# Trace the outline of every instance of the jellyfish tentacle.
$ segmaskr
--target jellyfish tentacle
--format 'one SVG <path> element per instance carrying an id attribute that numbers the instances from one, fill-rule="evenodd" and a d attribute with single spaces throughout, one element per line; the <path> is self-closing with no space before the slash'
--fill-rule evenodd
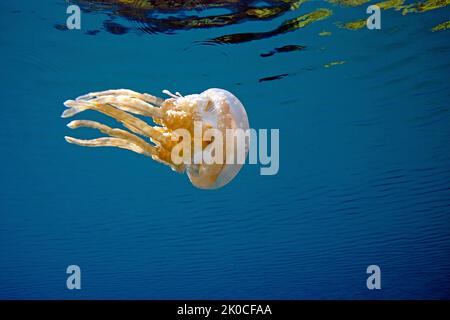
<path id="1" fill-rule="evenodd" d="M 129 150 L 141 154 L 145 154 L 145 151 L 138 146 L 133 144 L 126 140 L 120 138 L 106 137 L 88 140 L 77 139 L 69 136 L 65 136 L 65 140 L 69 143 L 87 147 L 116 147 Z"/>
<path id="2" fill-rule="evenodd" d="M 115 96 L 111 95 L 106 96 L 102 96 L 88 101 L 93 102 L 104 104 L 110 104 L 119 109 L 124 111 L 153 118 L 154 119 L 163 119 L 164 113 L 162 109 L 154 106 L 140 99 L 128 96 L 122 95 Z"/>
<path id="3" fill-rule="evenodd" d="M 179 92 L 175 92 L 175 94 L 170 91 L 166 89 L 162 90 L 162 92 L 163 93 L 171 97 L 172 98 L 177 99 L 181 97 L 183 97 Z"/>
<path id="4" fill-rule="evenodd" d="M 123 95 L 139 99 L 159 107 L 163 104 L 164 100 L 161 98 L 151 95 L 147 93 L 142 93 L 136 92 L 132 90 L 126 89 L 111 89 L 113 90 L 108 90 L 96 92 L 89 93 L 85 95 L 80 96 L 75 100 L 89 100 L 96 97 L 106 96 L 110 96 L 110 95 L 114 96 Z"/>
<path id="5" fill-rule="evenodd" d="M 66 140 L 71 143 L 77 144 L 83 146 L 94 147 L 107 146 L 118 147 L 130 150 L 150 157 L 154 160 L 169 166 L 176 171 L 184 171 L 184 165 L 174 165 L 166 156 L 171 153 L 162 146 L 158 146 L 156 147 L 151 145 L 139 137 L 127 131 L 117 128 L 113 128 L 97 122 L 88 120 L 74 120 L 67 125 L 69 128 L 74 129 L 81 127 L 87 127 L 96 129 L 114 138 L 117 138 L 123 141 L 113 140 L 107 140 L 107 137 L 98 139 L 86 140 L 77 139 L 70 137 L 66 137 Z"/>
<path id="6" fill-rule="evenodd" d="M 94 121 L 86 120 L 74 120 L 67 125 L 69 128 L 74 129 L 81 127 L 87 127 L 99 130 L 99 131 L 112 137 L 119 138 L 127 141 L 139 147 L 144 150 L 146 155 L 150 156 L 157 155 L 157 149 L 139 137 L 127 131 L 121 129 L 115 128 L 111 128 L 105 125 Z"/>
<path id="7" fill-rule="evenodd" d="M 150 138 L 156 144 L 166 143 L 169 137 L 165 137 L 162 132 L 149 125 L 145 122 L 127 113 L 108 104 L 103 104 L 87 101 L 68 100 L 63 104 L 70 109 L 68 109 L 63 112 L 62 117 L 65 118 L 70 117 L 78 113 L 89 109 L 98 111 L 115 119 L 120 122 L 126 127 L 133 132 Z"/>
<path id="8" fill-rule="evenodd" d="M 88 102 L 83 102 L 71 100 L 67 100 L 64 104 L 68 109 L 64 110 L 64 111 L 61 116 L 62 118 L 66 118 L 71 117 L 79 113 L 89 109 L 92 109 L 92 105 Z"/>

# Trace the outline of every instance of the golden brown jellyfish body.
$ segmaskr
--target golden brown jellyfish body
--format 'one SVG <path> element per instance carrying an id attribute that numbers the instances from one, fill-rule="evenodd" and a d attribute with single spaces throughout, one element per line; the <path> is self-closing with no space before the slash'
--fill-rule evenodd
<path id="1" fill-rule="evenodd" d="M 146 155 L 159 162 L 166 164 L 176 171 L 181 172 L 186 172 L 192 184 L 197 187 L 205 189 L 214 189 L 222 187 L 233 179 L 242 167 L 242 161 L 228 161 L 228 156 L 232 155 L 230 159 L 239 152 L 238 145 L 233 142 L 237 138 L 232 134 L 227 134 L 238 130 L 247 131 L 249 127 L 247 115 L 242 103 L 231 93 L 223 89 L 211 88 L 199 94 L 181 96 L 178 92 L 175 95 L 166 90 L 162 91 L 171 97 L 165 100 L 146 93 L 140 93 L 126 89 L 121 89 L 90 93 L 64 103 L 67 108 L 61 116 L 67 118 L 86 110 L 95 110 L 111 117 L 122 123 L 122 125 L 132 132 L 117 128 L 112 128 L 94 121 L 84 120 L 74 120 L 68 124 L 68 128 L 88 127 L 96 129 L 109 136 L 90 140 L 83 140 L 65 136 L 66 142 L 89 147 L 101 147 L 106 146 L 122 148 Z M 221 134 L 223 138 L 222 145 L 222 152 L 217 153 L 221 159 L 211 162 L 195 161 L 198 151 L 202 152 L 211 146 L 216 136 L 205 140 L 202 133 L 212 129 Z M 189 161 L 174 161 L 173 151 L 184 142 L 189 142 L 189 153 L 183 148 L 181 153 L 184 159 Z M 244 161 L 247 154 L 249 141 L 245 138 L 244 145 L 240 150 L 243 154 Z M 151 117 L 156 126 L 150 125 L 132 113 L 145 117 Z M 139 136 L 150 138 L 151 144 Z"/>

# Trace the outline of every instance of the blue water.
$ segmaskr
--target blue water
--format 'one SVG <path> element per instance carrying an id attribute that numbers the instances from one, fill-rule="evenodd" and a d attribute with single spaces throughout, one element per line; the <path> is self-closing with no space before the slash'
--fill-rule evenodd
<path id="1" fill-rule="evenodd" d="M 0 142 L 2 147 L 0 178 L 0 299 L 59 299 L 214 299 L 218 298 L 285 299 L 450 299 L 450 178 L 449 31 L 431 32 L 431 28 L 449 18 L 450 8 L 403 16 L 394 10 L 382 11 L 382 30 L 347 30 L 336 27 L 335 22 L 366 18 L 365 7 L 345 8 L 320 1 L 306 2 L 301 8 L 264 21 L 246 21 L 223 27 L 145 33 L 135 23 L 117 15 L 112 21 L 128 29 L 120 35 L 105 31 L 104 21 L 110 19 L 107 11 L 82 12 L 82 30 L 54 28 L 66 20 L 66 1 L 46 1 L 1 2 Z M 244 103 L 252 128 L 280 128 L 280 171 L 275 176 L 261 176 L 258 165 L 245 165 L 234 181 L 219 190 L 207 191 L 194 188 L 185 175 L 178 174 L 148 158 L 123 150 L 108 148 L 83 148 L 66 143 L 63 136 L 93 137 L 93 130 L 71 131 L 60 117 L 64 101 L 92 91 L 123 87 L 162 96 L 161 89 L 195 94 L 214 86 L 232 91 Z M 334 15 L 295 31 L 255 41 L 224 45 L 205 45 L 201 42 L 224 34 L 273 30 L 284 21 L 322 7 L 332 8 Z M 66 266 L 78 264 L 82 271 L 82 290 L 66 289 Z M 380 265 L 382 290 L 368 290 L 366 268 L 372 264 Z M 290 43 L 307 46 L 305 50 L 281 53 L 264 58 L 259 55 Z M 88 110 L 77 119 L 95 119 L 112 124 L 112 120 Z M 289 73 L 282 79 L 259 82 L 260 78 Z M 325 63 L 343 60 L 344 64 L 324 68 Z M 317 36 L 323 30 L 332 32 L 331 36 Z M 166 14 L 188 16 L 196 12 Z M 89 30 L 100 30 L 94 35 L 85 34 Z"/>

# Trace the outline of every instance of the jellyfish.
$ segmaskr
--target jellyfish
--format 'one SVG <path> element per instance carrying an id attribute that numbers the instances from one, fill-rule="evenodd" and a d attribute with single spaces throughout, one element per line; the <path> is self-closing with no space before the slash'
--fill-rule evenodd
<path id="1" fill-rule="evenodd" d="M 88 93 L 73 100 L 68 100 L 63 104 L 68 108 L 62 114 L 63 118 L 71 117 L 85 110 L 94 110 L 113 118 L 119 122 L 130 131 L 119 128 L 113 128 L 95 121 L 85 120 L 75 120 L 66 125 L 72 129 L 83 127 L 96 129 L 108 136 L 94 139 L 84 140 L 66 136 L 65 140 L 69 143 L 87 147 L 116 147 L 142 154 L 168 166 L 173 170 L 180 173 L 186 173 L 191 183 L 196 187 L 203 189 L 217 189 L 229 183 L 238 173 L 243 165 L 242 161 L 228 161 L 229 158 L 236 159 L 238 153 L 243 152 L 244 161 L 247 155 L 249 140 L 245 139 L 243 148 L 239 148 L 238 144 L 232 142 L 237 139 L 235 135 L 228 133 L 240 130 L 249 131 L 249 124 L 247 114 L 241 102 L 231 93 L 223 89 L 211 88 L 199 94 L 194 94 L 183 96 L 178 92 L 174 94 L 167 90 L 162 90 L 170 98 L 164 99 L 145 93 L 141 93 L 126 89 L 119 89 Z M 204 151 L 210 147 L 216 137 L 212 136 L 209 140 L 195 135 L 198 125 L 203 131 L 213 129 L 222 134 L 222 152 L 218 153 L 221 161 L 209 162 L 195 161 L 198 151 Z M 174 155 L 175 148 L 183 157 L 184 161 L 174 161 Z M 179 151 L 177 146 L 187 141 L 190 150 L 183 149 Z M 154 125 L 149 124 L 142 119 L 146 117 L 152 118 Z M 201 147 L 196 151 L 194 147 L 196 145 Z"/>

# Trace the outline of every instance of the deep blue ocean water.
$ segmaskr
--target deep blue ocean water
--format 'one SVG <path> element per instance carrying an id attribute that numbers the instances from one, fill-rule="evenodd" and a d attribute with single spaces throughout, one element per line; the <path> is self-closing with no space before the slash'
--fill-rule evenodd
<path id="1" fill-rule="evenodd" d="M 137 23 L 117 14 L 112 19 L 110 9 L 82 11 L 82 30 L 64 30 L 67 1 L 44 1 L 1 2 L 0 142 L 2 147 L 0 178 L 0 298 L 5 299 L 244 299 L 450 299 L 450 134 L 449 75 L 450 31 L 431 32 L 430 28 L 449 19 L 449 7 L 404 16 L 394 9 L 382 11 L 382 30 L 345 30 L 334 23 L 366 18 L 366 4 L 352 9 L 318 1 L 305 2 L 300 8 L 266 20 L 246 20 L 223 27 L 143 32 Z M 214 86 L 232 91 L 245 105 L 252 128 L 280 128 L 280 171 L 275 176 L 261 176 L 258 165 L 245 165 L 234 181 L 219 190 L 196 190 L 185 176 L 147 158 L 124 150 L 108 148 L 83 148 L 66 143 L 63 136 L 93 137 L 93 130 L 71 131 L 60 117 L 64 101 L 88 92 L 116 88 L 126 88 L 163 96 L 161 89 L 196 94 Z M 285 21 L 322 7 L 333 9 L 333 16 L 291 32 L 249 42 L 206 45 L 202 41 L 227 34 L 272 30 Z M 66 266 L 78 264 L 82 271 L 82 290 L 66 289 Z M 373 263 L 381 267 L 382 290 L 368 290 L 366 268 Z M 283 45 L 304 45 L 304 50 L 259 56 Z M 162 13 L 168 16 L 209 15 L 205 9 Z M 77 119 L 95 119 L 112 124 L 112 120 L 88 110 Z M 104 22 L 112 20 L 120 27 L 109 33 Z M 279 80 L 259 81 L 279 74 L 289 74 Z M 227 9 L 214 8 L 210 14 L 228 13 Z M 342 64 L 324 68 L 330 61 L 346 61 Z M 320 31 L 330 31 L 332 36 L 319 36 Z"/>

